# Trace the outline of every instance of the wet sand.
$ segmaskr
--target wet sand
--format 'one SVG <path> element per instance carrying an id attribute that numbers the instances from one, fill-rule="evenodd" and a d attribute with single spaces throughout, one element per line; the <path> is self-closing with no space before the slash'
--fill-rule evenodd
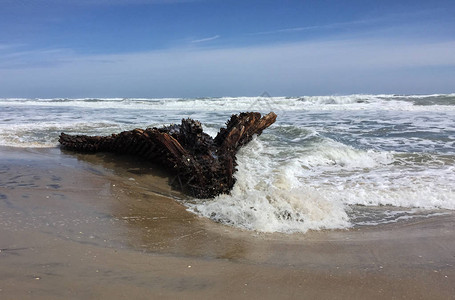
<path id="1" fill-rule="evenodd" d="M 154 166 L 130 158 L 105 155 L 85 155 L 62 152 L 58 149 L 23 149 L 2 147 L 0 153 L 0 299 L 172 299 L 179 298 L 194 299 L 256 299 L 455 299 L 455 214 L 373 227 L 334 231 L 309 232 L 305 234 L 262 234 L 234 229 L 196 216 L 186 211 L 184 206 L 173 199 L 185 197 L 168 186 L 173 176 L 165 173 Z"/>

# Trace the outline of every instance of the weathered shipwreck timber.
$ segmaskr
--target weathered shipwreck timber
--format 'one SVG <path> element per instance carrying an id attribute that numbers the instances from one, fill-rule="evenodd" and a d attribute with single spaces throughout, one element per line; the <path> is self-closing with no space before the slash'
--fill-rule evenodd
<path id="1" fill-rule="evenodd" d="M 235 182 L 233 175 L 236 165 L 236 154 L 238 150 L 252 140 L 254 135 L 260 135 L 262 131 L 274 123 L 277 116 L 272 112 L 262 117 L 260 113 L 254 112 L 236 114 L 232 116 L 226 124 L 226 128 L 222 128 L 215 138 L 204 133 L 200 122 L 190 119 L 183 119 L 181 125 L 172 125 L 159 128 L 136 129 L 106 136 L 69 135 L 61 132 L 59 141 L 63 148 L 80 152 L 109 152 L 135 155 L 160 164 L 175 171 L 177 176 L 177 185 L 184 191 L 195 197 L 202 198 L 210 198 L 222 193 L 229 193 Z"/>

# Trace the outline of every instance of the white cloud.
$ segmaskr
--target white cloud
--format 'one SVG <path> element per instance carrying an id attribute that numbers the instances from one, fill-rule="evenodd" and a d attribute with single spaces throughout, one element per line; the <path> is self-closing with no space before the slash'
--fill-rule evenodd
<path id="1" fill-rule="evenodd" d="M 192 40 L 191 43 L 199 43 L 211 41 L 216 39 L 220 38 L 220 35 L 216 35 L 214 36 L 200 39 Z"/>
<path id="2" fill-rule="evenodd" d="M 439 42 L 427 42 L 378 39 L 319 41 L 288 44 L 216 49 L 191 48 L 128 54 L 79 56 L 73 53 L 59 54 L 60 63 L 45 66 L 29 64 L 0 70 L 0 97 L 10 96 L 25 97 L 69 97 L 88 96 L 109 97 L 175 97 L 257 95 L 266 90 L 273 95 L 300 95 L 346 93 L 413 93 L 454 92 L 455 80 L 455 41 Z M 40 55 L 51 61 L 53 55 L 36 54 L 37 62 Z"/>
<path id="3" fill-rule="evenodd" d="M 332 23 L 322 25 L 304 26 L 300 27 L 284 28 L 275 30 L 259 32 L 252 34 L 255 35 L 264 35 L 282 33 L 290 33 L 295 32 L 315 30 L 324 29 L 328 29 L 343 28 L 348 26 L 357 25 L 363 25 L 372 23 L 376 21 L 375 19 L 370 19 L 368 20 L 360 20 L 348 22 L 344 22 Z"/>

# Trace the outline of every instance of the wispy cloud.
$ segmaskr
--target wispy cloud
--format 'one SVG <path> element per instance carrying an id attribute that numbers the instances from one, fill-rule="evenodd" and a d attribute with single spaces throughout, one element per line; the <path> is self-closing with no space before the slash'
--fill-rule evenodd
<path id="1" fill-rule="evenodd" d="M 191 43 L 201 43 L 210 41 L 220 38 L 220 35 L 216 35 L 214 36 L 200 39 L 192 40 Z"/>
<path id="2" fill-rule="evenodd" d="M 415 41 L 409 40 L 363 38 L 348 40 L 305 42 L 247 47 L 207 49 L 198 47 L 148 52 L 111 55 L 93 55 L 61 54 L 60 63 L 48 65 L 22 65 L 16 68 L 0 69 L 1 96 L 48 97 L 108 96 L 181 97 L 225 95 L 257 95 L 266 89 L 275 95 L 302 95 L 340 93 L 419 93 L 452 92 L 455 85 L 455 40 L 442 42 Z M 36 61 L 49 61 L 56 53 L 40 52 L 34 54 Z"/>
<path id="3" fill-rule="evenodd" d="M 252 34 L 255 35 L 266 35 L 271 34 L 284 33 L 288 32 L 289 33 L 293 32 L 308 31 L 314 30 L 329 29 L 341 28 L 349 26 L 358 25 L 362 25 L 370 23 L 372 23 L 372 20 L 356 20 L 358 21 L 345 22 L 341 22 L 322 25 L 307 26 L 299 27 L 286 28 L 268 31 L 258 32 Z"/>
<path id="4" fill-rule="evenodd" d="M 376 17 L 364 19 L 360 19 L 344 22 L 337 22 L 325 24 L 285 28 L 281 28 L 274 30 L 258 32 L 252 33 L 252 35 L 264 35 L 284 33 L 301 32 L 305 31 L 328 30 L 350 28 L 357 28 L 361 29 L 366 26 L 377 25 L 379 24 L 391 26 L 391 23 L 400 23 L 402 20 L 407 22 L 411 19 L 415 19 L 419 22 L 421 19 L 426 17 L 430 12 L 431 11 L 426 10 L 424 11 L 415 11 L 403 13 L 393 13 Z M 431 12 L 434 13 L 438 11 L 434 10 Z"/>
<path id="5" fill-rule="evenodd" d="M 25 47 L 5 47 L 3 52 L 0 44 L 0 69 L 30 68 L 37 67 L 37 66 L 50 68 L 56 65 L 72 61 L 76 57 L 76 53 L 73 50 L 64 48 L 36 49 L 22 49 Z"/>

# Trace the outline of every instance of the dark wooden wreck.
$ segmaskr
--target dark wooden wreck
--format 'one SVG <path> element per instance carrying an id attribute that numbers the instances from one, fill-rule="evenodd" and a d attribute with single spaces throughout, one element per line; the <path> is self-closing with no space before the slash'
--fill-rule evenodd
<path id="1" fill-rule="evenodd" d="M 69 135 L 62 132 L 58 140 L 64 149 L 87 153 L 102 152 L 109 152 L 135 155 L 162 165 L 175 171 L 179 188 L 192 196 L 199 198 L 211 198 L 222 193 L 229 193 L 235 182 L 233 175 L 236 165 L 236 154 L 238 150 L 252 140 L 254 135 L 260 135 L 262 131 L 274 123 L 277 116 L 272 112 L 262 117 L 259 112 L 247 112 L 232 116 L 226 124 L 226 128 L 222 128 L 215 138 L 204 133 L 200 122 L 192 119 L 183 119 L 180 125 L 172 125 L 159 128 L 136 129 L 106 136 Z"/>

